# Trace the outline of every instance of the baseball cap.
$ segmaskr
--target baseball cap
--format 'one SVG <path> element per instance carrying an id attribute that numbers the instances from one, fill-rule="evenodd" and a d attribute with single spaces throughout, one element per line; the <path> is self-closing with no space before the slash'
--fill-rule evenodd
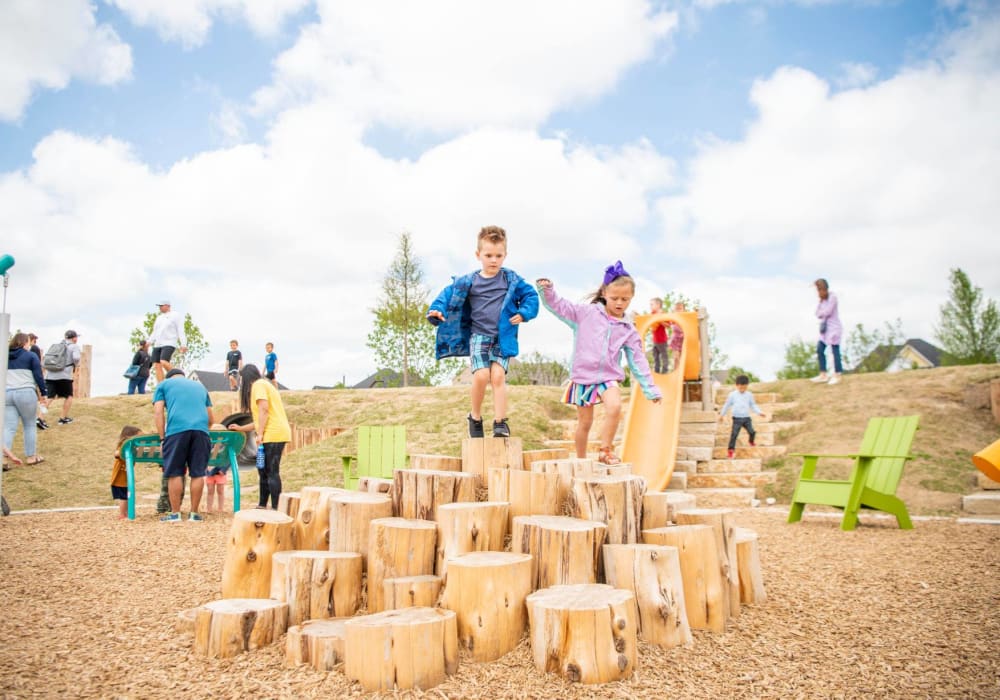
<path id="1" fill-rule="evenodd" d="M 171 305 L 170 301 L 166 300 L 161 301 L 157 302 L 156 306 Z"/>
<path id="2" fill-rule="evenodd" d="M 184 371 L 178 368 L 174 368 L 167 373 L 165 377 L 167 379 L 171 378 L 175 376 L 184 376 Z"/>
<path id="3" fill-rule="evenodd" d="M 77 332 L 74 330 L 67 330 L 64 335 L 65 340 L 66 339 L 70 339 L 77 338 L 78 336 Z"/>

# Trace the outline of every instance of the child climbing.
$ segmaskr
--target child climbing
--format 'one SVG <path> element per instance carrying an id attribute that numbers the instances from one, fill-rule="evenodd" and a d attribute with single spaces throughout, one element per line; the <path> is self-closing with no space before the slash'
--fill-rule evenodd
<path id="1" fill-rule="evenodd" d="M 574 352 L 569 384 L 563 402 L 577 406 L 578 420 L 575 435 L 576 455 L 585 458 L 596 403 L 603 403 L 605 407 L 604 423 L 601 430 L 599 462 L 613 466 L 621 461 L 613 452 L 613 440 L 621 414 L 621 394 L 619 385 L 625 377 L 620 358 L 624 355 L 644 395 L 655 403 L 661 401 L 661 393 L 653 382 L 641 339 L 634 326 L 626 320 L 625 313 L 635 293 L 635 283 L 619 262 L 605 270 L 603 283 L 587 304 L 574 304 L 558 296 L 551 281 L 545 277 L 537 280 L 544 306 L 574 329 Z"/>
<path id="2" fill-rule="evenodd" d="M 121 431 L 115 451 L 111 485 L 112 498 L 118 504 L 118 520 L 127 519 L 128 488 L 126 463 L 120 452 L 124 442 L 130 438 L 141 434 L 141 430 L 135 426 L 125 425 Z"/>
<path id="3" fill-rule="evenodd" d="M 763 413 L 755 402 L 752 392 L 748 391 L 749 379 L 746 375 L 739 375 L 736 379 L 736 389 L 730 392 L 721 410 L 720 417 L 724 417 L 731 408 L 733 414 L 731 434 L 728 445 L 727 456 L 730 460 L 734 458 L 736 441 L 741 428 L 747 431 L 751 448 L 755 445 L 755 432 L 750 414 L 751 410 L 764 417 Z"/>

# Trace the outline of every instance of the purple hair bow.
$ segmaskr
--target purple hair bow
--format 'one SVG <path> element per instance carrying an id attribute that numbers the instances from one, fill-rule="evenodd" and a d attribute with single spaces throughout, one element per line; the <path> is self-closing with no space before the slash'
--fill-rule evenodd
<path id="1" fill-rule="evenodd" d="M 623 267 L 620 260 L 605 269 L 603 284 L 608 285 L 609 284 L 619 277 L 625 276 L 629 276 Z"/>

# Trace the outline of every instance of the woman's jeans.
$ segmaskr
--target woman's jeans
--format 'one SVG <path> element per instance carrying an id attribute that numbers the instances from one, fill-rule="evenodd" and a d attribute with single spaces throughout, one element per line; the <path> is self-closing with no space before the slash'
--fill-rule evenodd
<path id="1" fill-rule="evenodd" d="M 132 395 L 136 393 L 141 394 L 145 394 L 145 388 L 148 380 L 148 376 L 144 377 L 137 376 L 129 379 L 128 390 L 128 394 Z"/>
<path id="2" fill-rule="evenodd" d="M 24 432 L 24 453 L 26 457 L 33 457 L 36 453 L 37 426 L 36 421 L 38 402 L 38 396 L 33 386 L 19 389 L 6 390 L 5 399 L 4 445 L 11 450 L 19 419 L 23 426 Z"/>
<path id="3" fill-rule="evenodd" d="M 827 345 L 821 339 L 817 345 L 817 354 L 820 373 L 826 373 L 827 369 L 826 358 L 826 349 Z M 835 344 L 831 346 L 834 364 L 834 371 L 838 374 L 842 374 L 843 370 L 841 361 L 840 346 Z"/>

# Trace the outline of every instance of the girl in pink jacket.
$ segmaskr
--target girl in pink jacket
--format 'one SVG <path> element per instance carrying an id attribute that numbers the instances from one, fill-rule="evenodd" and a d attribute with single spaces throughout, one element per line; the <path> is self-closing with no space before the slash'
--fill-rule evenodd
<path id="1" fill-rule="evenodd" d="M 635 328 L 624 316 L 635 292 L 635 283 L 619 262 L 606 269 L 603 283 L 587 304 L 574 304 L 558 296 L 548 278 L 537 279 L 537 284 L 544 306 L 574 330 L 574 352 L 569 385 L 564 396 L 564 402 L 577 406 L 578 420 L 575 436 L 576 453 L 579 458 L 586 457 L 590 428 L 593 422 L 594 406 L 599 403 L 605 404 L 605 417 L 601 432 L 600 462 L 611 465 L 621 463 L 614 453 L 612 443 L 621 414 L 621 395 L 619 384 L 625 377 L 621 362 L 623 352 L 632 372 L 632 376 L 648 399 L 658 403 L 661 398 L 660 390 L 653 383 L 642 340 Z"/>

